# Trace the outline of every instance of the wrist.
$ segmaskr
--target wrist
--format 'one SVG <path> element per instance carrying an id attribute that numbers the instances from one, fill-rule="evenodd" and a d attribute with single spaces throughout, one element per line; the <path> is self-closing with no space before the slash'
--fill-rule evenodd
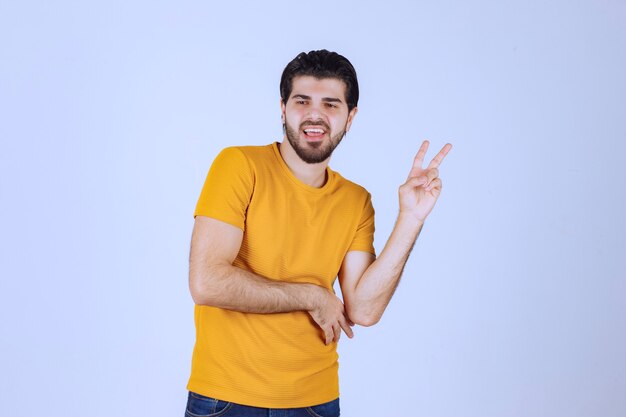
<path id="1" fill-rule="evenodd" d="M 303 283 L 301 290 L 301 298 L 302 304 L 305 310 L 309 312 L 313 311 L 319 308 L 319 302 L 320 298 L 318 292 L 323 289 L 317 285 L 309 283 Z"/>
<path id="2" fill-rule="evenodd" d="M 422 228 L 426 218 L 422 218 L 417 215 L 416 214 L 400 210 L 397 218 L 396 225 L 401 227 L 412 228 L 418 230 Z"/>

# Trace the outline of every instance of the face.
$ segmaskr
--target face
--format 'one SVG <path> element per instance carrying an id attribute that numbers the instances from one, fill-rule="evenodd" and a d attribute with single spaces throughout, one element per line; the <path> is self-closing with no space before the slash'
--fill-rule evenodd
<path id="1" fill-rule="evenodd" d="M 281 102 L 282 113 L 286 136 L 289 143 L 299 157 L 305 162 L 311 164 L 319 163 L 327 160 L 350 127 L 357 108 L 348 111 L 345 95 L 345 83 L 339 79 L 331 78 L 318 79 L 311 76 L 299 76 L 293 78 L 291 94 L 286 103 Z"/>

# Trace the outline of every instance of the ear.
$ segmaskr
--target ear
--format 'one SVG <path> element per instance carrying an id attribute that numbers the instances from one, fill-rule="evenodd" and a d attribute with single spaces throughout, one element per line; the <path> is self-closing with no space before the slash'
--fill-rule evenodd
<path id="1" fill-rule="evenodd" d="M 347 120 L 346 127 L 345 131 L 348 132 L 350 129 L 352 122 L 358 111 L 358 107 L 354 107 L 349 113 Z"/>
<path id="2" fill-rule="evenodd" d="M 285 121 L 286 103 L 284 103 L 282 99 L 281 97 L 280 101 L 281 113 L 281 117 L 283 124 Z"/>

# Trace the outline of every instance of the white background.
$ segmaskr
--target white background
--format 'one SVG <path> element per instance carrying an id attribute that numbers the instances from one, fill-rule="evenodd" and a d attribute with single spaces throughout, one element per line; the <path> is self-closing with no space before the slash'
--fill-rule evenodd
<path id="1" fill-rule="evenodd" d="M 278 83 L 282 69 L 297 53 L 326 47 L 350 58 L 358 73 L 362 96 L 353 128 L 337 151 L 330 166 L 371 191 L 377 214 L 376 247 L 380 252 L 395 220 L 398 186 L 404 181 L 419 143 L 427 137 L 433 143 L 429 157 L 447 141 L 455 146 L 440 169 L 445 189 L 416 246 L 396 295 L 380 323 L 372 328 L 357 328 L 355 339 L 340 342 L 342 416 L 574 416 L 626 416 L 626 171 L 626 3 L 618 0 L 560 1 L 254 2 L 166 1 L 50 2 L 6 1 L 0 2 L 0 366 L 0 415 L 95 416 L 183 416 L 194 336 L 193 305 L 187 289 L 187 261 L 194 207 L 212 158 L 226 145 L 266 144 L 281 139 Z"/>

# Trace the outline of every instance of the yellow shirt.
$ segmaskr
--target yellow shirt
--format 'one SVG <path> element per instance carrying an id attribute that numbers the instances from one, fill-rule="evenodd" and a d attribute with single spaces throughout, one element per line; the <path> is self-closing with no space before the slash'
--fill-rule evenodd
<path id="1" fill-rule="evenodd" d="M 327 167 L 327 181 L 322 188 L 310 187 L 296 178 L 281 157 L 277 143 L 270 145 L 226 148 L 217 156 L 207 176 L 194 214 L 210 217 L 233 225 L 243 230 L 243 242 L 233 265 L 270 279 L 291 282 L 309 282 L 331 290 L 346 252 L 354 250 L 373 253 L 374 213 L 369 193 Z M 306 407 L 330 401 L 338 397 L 338 358 L 335 342 L 325 346 L 321 330 L 305 311 L 273 314 L 249 314 L 207 306 L 195 305 L 196 340 L 188 389 L 203 395 L 241 404 L 269 408 Z"/>

